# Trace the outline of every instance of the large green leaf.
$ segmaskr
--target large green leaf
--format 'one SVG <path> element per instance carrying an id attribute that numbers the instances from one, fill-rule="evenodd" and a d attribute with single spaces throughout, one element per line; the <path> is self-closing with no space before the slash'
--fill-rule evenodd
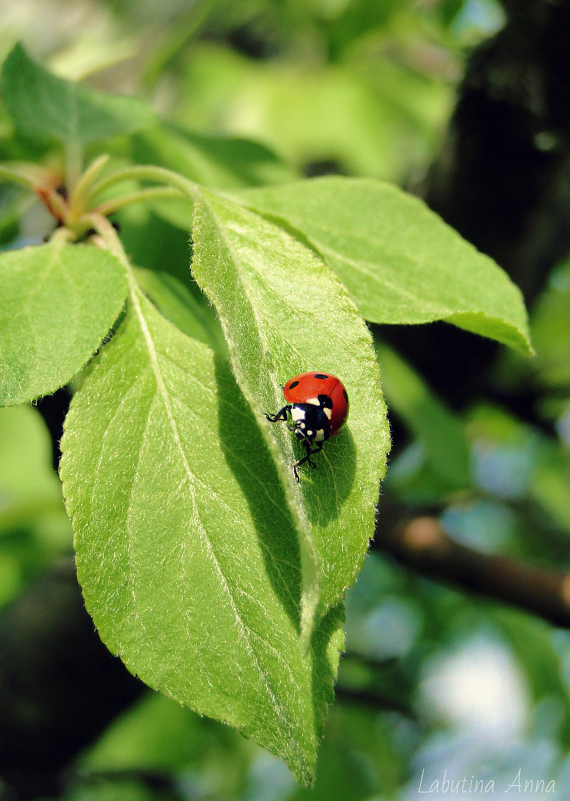
<path id="1" fill-rule="evenodd" d="M 327 616 L 313 636 L 312 648 L 306 657 L 300 643 L 301 562 L 294 517 L 290 513 L 276 469 L 258 426 L 225 360 L 169 324 L 136 289 L 125 321 L 90 370 L 72 403 L 65 427 L 61 470 L 67 506 L 76 534 L 77 565 L 86 603 L 105 644 L 148 684 L 200 712 L 229 723 L 285 759 L 303 784 L 311 781 L 326 702 L 330 701 L 338 642 L 339 613 Z"/>
<path id="2" fill-rule="evenodd" d="M 321 574 L 322 601 L 326 605 L 336 603 L 355 578 L 373 532 L 374 508 L 389 446 L 389 432 L 380 385 L 380 372 L 371 347 L 370 335 L 341 283 L 324 263 L 286 231 L 230 201 L 206 191 L 195 206 L 193 275 L 217 308 L 228 344 L 234 372 L 246 397 L 263 426 L 268 444 L 282 469 L 281 473 L 290 507 L 299 509 L 300 519 L 306 521 L 306 542 L 316 547 Z M 349 421 L 339 436 L 326 443 L 315 470 L 301 469 L 300 485 L 295 484 L 290 466 L 299 455 L 285 426 L 263 422 L 263 412 L 276 412 L 283 404 L 282 384 L 293 375 L 312 369 L 333 373 L 343 380 L 351 401 Z"/>
<path id="3" fill-rule="evenodd" d="M 0 253 L 0 405 L 16 405 L 53 392 L 70 381 L 98 348 L 120 312 L 127 292 L 127 283 L 124 268 L 114 256 L 98 248 L 78 245 L 51 244 Z"/>
<path id="4" fill-rule="evenodd" d="M 413 324 L 444 320 L 472 332 L 493 338 L 531 355 L 526 312 L 520 291 L 490 258 L 480 253 L 448 226 L 420 200 L 391 185 L 370 179 L 352 179 L 329 177 L 271 188 L 245 190 L 233 195 L 254 210 L 277 217 L 304 238 L 340 276 L 364 318 L 376 323 Z"/>
<path id="5" fill-rule="evenodd" d="M 1 71 L 5 102 L 21 133 L 32 140 L 42 142 L 56 139 L 66 144 L 75 143 L 82 145 L 89 142 L 121 134 L 126 134 L 152 126 L 156 118 L 154 112 L 143 102 L 134 98 L 108 96 L 53 75 L 27 56 L 21 44 L 17 44 L 8 56 Z"/>

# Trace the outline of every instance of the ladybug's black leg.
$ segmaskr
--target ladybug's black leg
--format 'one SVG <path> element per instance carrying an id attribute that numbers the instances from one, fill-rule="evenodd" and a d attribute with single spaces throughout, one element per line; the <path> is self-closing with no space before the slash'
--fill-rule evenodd
<path id="1" fill-rule="evenodd" d="M 290 413 L 291 407 L 288 405 L 286 405 L 276 414 L 272 416 L 266 413 L 265 412 L 265 416 L 270 422 L 287 421 L 287 414 Z"/>
<path id="2" fill-rule="evenodd" d="M 299 460 L 293 465 L 293 469 L 295 477 L 299 482 L 299 477 L 297 471 L 297 467 L 307 462 L 310 466 L 314 468 L 316 467 L 315 463 L 311 461 L 310 457 L 315 454 L 321 451 L 323 446 L 323 442 L 321 441 L 317 442 L 315 448 L 310 447 L 312 444 L 310 440 L 306 439 L 304 443 L 306 451 L 306 456 Z"/>

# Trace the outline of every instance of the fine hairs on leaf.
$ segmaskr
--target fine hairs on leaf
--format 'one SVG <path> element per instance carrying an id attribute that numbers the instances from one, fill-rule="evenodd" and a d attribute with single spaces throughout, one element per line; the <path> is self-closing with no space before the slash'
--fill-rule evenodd
<path id="1" fill-rule="evenodd" d="M 0 254 L 0 401 L 4 406 L 24 403 L 53 392 L 67 383 L 83 367 L 100 345 L 122 309 L 127 290 L 127 281 L 124 268 L 112 254 L 97 248 L 64 244 L 60 241 L 41 246 L 29 247 Z"/>
<path id="2" fill-rule="evenodd" d="M 49 74 L 16 45 L 1 71 L 5 102 L 23 139 L 65 152 L 67 183 L 61 190 L 59 172 L 7 166 L 0 175 L 37 191 L 59 223 L 49 244 L 0 254 L 0 403 L 14 406 L 51 393 L 81 373 L 65 424 L 60 471 L 67 510 L 74 528 L 77 570 L 86 605 L 106 646 L 150 686 L 203 714 L 228 723 L 285 760 L 301 784 L 310 786 L 343 643 L 344 593 L 355 581 L 374 531 L 375 506 L 391 442 L 379 366 L 365 320 L 407 324 L 441 319 L 530 353 L 525 309 L 518 290 L 492 261 L 478 253 L 421 203 L 395 187 L 368 179 L 327 178 L 253 189 L 245 187 L 289 179 L 292 172 L 264 147 L 239 140 L 215 141 L 156 123 L 154 113 L 142 101 L 107 96 Z M 338 375 L 350 396 L 350 415 L 340 435 L 331 438 L 315 459 L 316 469 L 303 464 L 296 482 L 291 466 L 304 451 L 285 425 L 272 425 L 264 415 L 282 408 L 284 382 L 311 369 Z M 453 491 L 470 485 L 469 450 L 461 424 L 441 406 L 397 355 L 380 345 L 380 354 L 399 383 L 392 393 L 403 417 L 413 421 L 420 407 L 429 414 L 414 430 L 423 441 L 434 469 Z M 166 262 L 157 272 L 133 267 L 108 215 L 141 200 L 151 203 L 163 217 L 191 232 L 193 280 L 173 279 Z M 102 154 L 82 173 L 82 151 L 90 142 L 142 131 L 130 144 L 138 162 L 115 172 L 108 154 Z M 451 457 L 438 432 L 450 432 L 455 449 Z M 247 168 L 235 167 L 237 157 L 249 160 Z M 192 181 L 217 184 L 217 192 Z"/>
<path id="3" fill-rule="evenodd" d="M 533 353 L 529 338 L 527 315 L 520 291 L 490 258 L 480 253 L 418 199 L 389 184 L 369 179 L 351 179 L 327 177 L 282 186 L 243 190 L 231 193 L 234 197 L 262 214 L 268 214 L 301 233 L 344 282 L 364 318 L 376 323 L 413 324 L 445 320 L 469 331 L 496 339 L 529 355 Z"/>
<path id="4" fill-rule="evenodd" d="M 75 528 L 78 572 L 87 605 L 104 640 L 145 682 L 199 711 L 232 724 L 285 759 L 302 782 L 310 782 L 314 766 L 317 732 L 312 692 L 313 676 L 323 657 L 303 655 L 299 642 L 301 577 L 297 537 L 272 460 L 249 409 L 224 362 L 202 345 L 178 332 L 141 296 L 136 309 L 132 306 L 116 337 L 107 345 L 75 397 L 65 427 L 61 472 L 67 504 Z"/>

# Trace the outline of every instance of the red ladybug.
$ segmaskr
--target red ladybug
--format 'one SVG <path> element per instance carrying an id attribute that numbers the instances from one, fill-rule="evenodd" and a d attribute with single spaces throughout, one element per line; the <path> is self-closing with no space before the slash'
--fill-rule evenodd
<path id="1" fill-rule="evenodd" d="M 294 476 L 299 480 L 297 468 L 306 462 L 311 466 L 316 467 L 309 457 L 321 450 L 324 441 L 340 432 L 348 416 L 349 408 L 349 401 L 347 393 L 341 381 L 336 377 L 328 373 L 310 371 L 296 376 L 288 380 L 284 388 L 284 395 L 287 405 L 274 415 L 265 414 L 269 422 L 286 421 L 289 413 L 292 423 L 289 428 L 303 444 L 307 454 L 293 465 Z"/>

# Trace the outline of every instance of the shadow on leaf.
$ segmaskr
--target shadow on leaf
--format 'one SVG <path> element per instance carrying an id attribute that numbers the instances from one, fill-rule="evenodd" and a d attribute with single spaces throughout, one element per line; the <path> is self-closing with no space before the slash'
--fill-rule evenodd
<path id="1" fill-rule="evenodd" d="M 244 398 L 227 363 L 223 358 L 215 356 L 215 374 L 218 390 L 219 420 L 219 438 L 224 456 L 244 494 L 258 535 L 268 576 L 275 592 L 296 628 L 300 630 L 301 567 L 299 546 L 296 531 L 276 468 L 251 410 Z"/>
<path id="2" fill-rule="evenodd" d="M 340 516 L 343 505 L 350 494 L 356 474 L 356 446 L 348 425 L 339 435 L 325 442 L 322 452 L 314 458 L 316 465 L 314 470 L 304 466 L 299 470 L 302 490 L 309 519 L 312 525 L 324 527 L 331 521 Z"/>

